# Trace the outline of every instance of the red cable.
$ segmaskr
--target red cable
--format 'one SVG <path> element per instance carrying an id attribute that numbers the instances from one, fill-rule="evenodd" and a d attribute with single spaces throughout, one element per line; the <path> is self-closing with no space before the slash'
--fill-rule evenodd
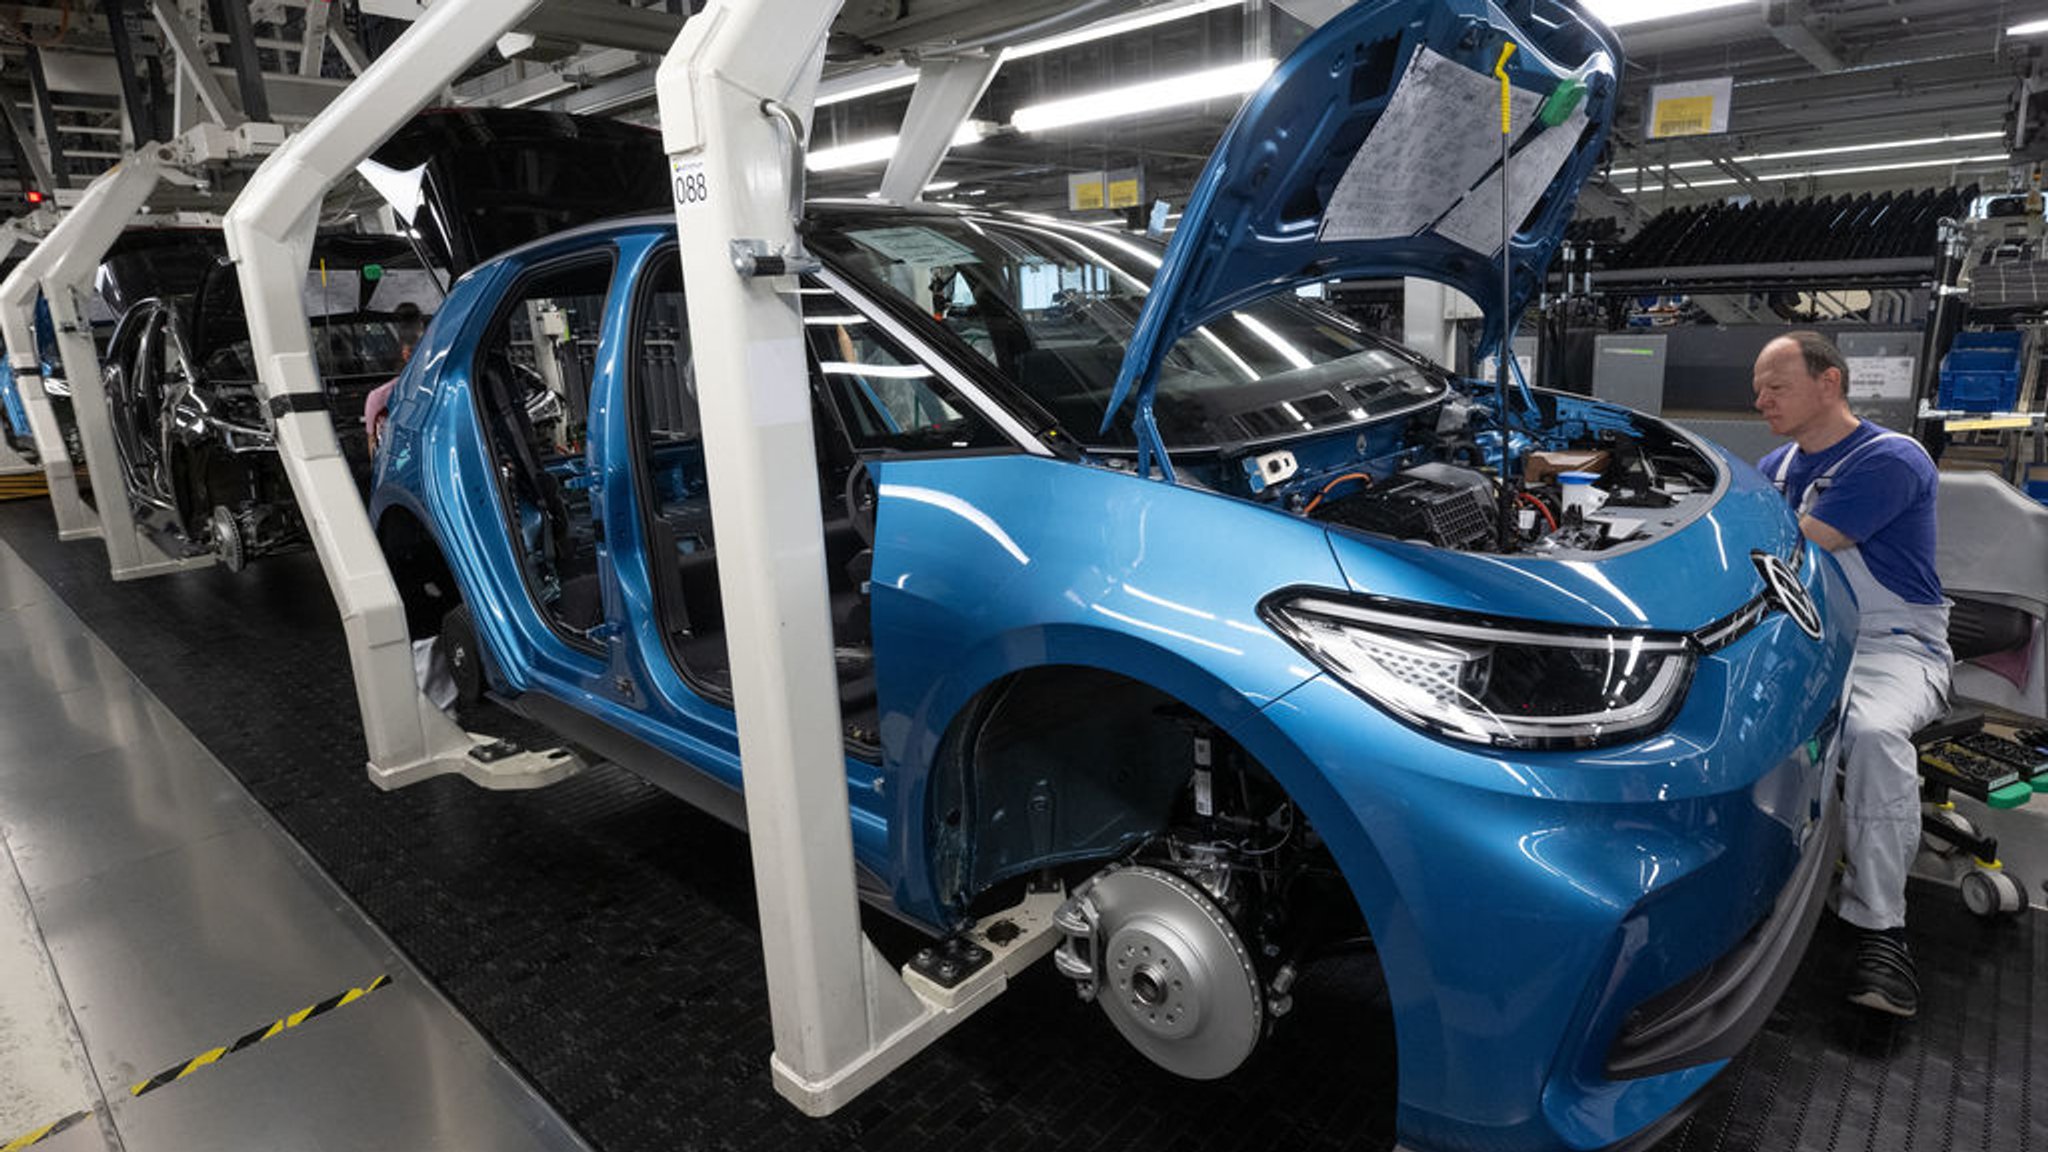
<path id="1" fill-rule="evenodd" d="M 1327 482 L 1317 494 L 1303 509 L 1304 516 L 1312 511 L 1335 486 L 1347 480 L 1360 480 L 1368 486 L 1372 485 L 1372 477 L 1368 474 L 1357 472 L 1343 474 Z"/>
<path id="2" fill-rule="evenodd" d="M 1528 502 L 1538 510 L 1544 518 L 1552 532 L 1558 531 L 1558 523 L 1544 503 L 1538 498 L 1527 492 L 1517 493 L 1518 500 Z"/>

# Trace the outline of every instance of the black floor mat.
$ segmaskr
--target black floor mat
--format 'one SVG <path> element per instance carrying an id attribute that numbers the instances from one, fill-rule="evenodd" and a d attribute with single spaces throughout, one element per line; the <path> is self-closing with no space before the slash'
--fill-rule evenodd
<path id="1" fill-rule="evenodd" d="M 536 793 L 490 793 L 450 778 L 382 794 L 365 780 L 360 724 L 334 608 L 314 555 L 268 559 L 238 576 L 217 569 L 114 585 L 98 542 L 58 544 L 46 504 L 0 505 L 0 534 L 227 766 L 330 875 L 600 1152 L 693 1149 L 1256 1149 L 1385 1149 L 1393 1143 L 1392 1024 L 1362 959 L 1327 960 L 1304 975 L 1295 1016 L 1249 1067 L 1218 1083 L 1187 1083 L 1153 1069 L 1043 964 L 1008 993 L 833 1118 L 806 1120 L 771 1091 L 766 1068 L 771 1042 L 745 841 L 739 835 L 624 773 L 603 769 Z M 1985 925 L 1964 913 L 1951 891 L 1915 891 L 1913 941 L 1922 962 L 1925 1004 L 1919 1021 L 1891 1024 L 1841 1004 L 1846 942 L 1826 927 L 1767 1032 L 1711 1089 L 1696 1114 L 1659 1146 L 1670 1149 L 2048 1149 L 2048 1105 L 2035 1081 L 2048 1073 L 2048 997 L 2035 958 L 2048 959 L 2048 917 Z M 875 919 L 870 930 L 892 954 L 914 942 L 900 927 Z"/>

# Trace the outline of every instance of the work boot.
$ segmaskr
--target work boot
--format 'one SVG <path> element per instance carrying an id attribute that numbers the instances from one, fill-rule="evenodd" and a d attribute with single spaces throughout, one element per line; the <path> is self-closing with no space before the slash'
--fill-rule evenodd
<path id="1" fill-rule="evenodd" d="M 1864 930 L 1860 933 L 1851 977 L 1849 1000 L 1853 1003 L 1904 1018 L 1911 1018 L 1917 1014 L 1919 995 L 1916 967 L 1910 955 L 1901 928 L 1886 931 Z"/>

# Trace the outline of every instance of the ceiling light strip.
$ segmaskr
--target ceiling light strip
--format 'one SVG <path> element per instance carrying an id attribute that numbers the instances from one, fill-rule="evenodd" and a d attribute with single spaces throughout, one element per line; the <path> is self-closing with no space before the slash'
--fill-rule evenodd
<path id="1" fill-rule="evenodd" d="M 892 135 L 811 151 L 805 157 L 806 168 L 813 172 L 831 171 L 888 161 L 895 154 L 900 140 L 900 136 Z M 956 131 L 949 146 L 956 147 L 978 143 L 984 134 L 982 122 L 966 121 Z"/>
<path id="2" fill-rule="evenodd" d="M 1586 0 L 1584 7 L 1609 26 L 1615 28 L 1694 15 L 1712 11 L 1746 5 L 1754 8 L 1756 0 Z"/>
<path id="3" fill-rule="evenodd" d="M 2005 135 L 2001 129 L 1931 137 L 1734 156 L 1726 162 L 1739 164 L 1775 162 L 1785 160 L 1886 150 L 1898 150 L 2001 138 Z M 1715 160 L 1689 160 L 1643 167 L 1613 169 L 1609 176 L 1617 178 L 1633 175 L 1640 171 L 1654 174 L 1668 169 L 1676 171 L 1711 166 Z"/>
<path id="4" fill-rule="evenodd" d="M 1004 61 L 1026 58 L 1134 32 L 1228 8 L 1241 8 L 1246 0 L 1193 0 L 1187 3 L 1163 5 L 1140 15 L 1106 21 L 1077 30 L 1011 47 L 1004 52 Z M 917 79 L 917 69 L 904 64 L 844 74 L 826 81 L 814 103 L 819 108 L 913 86 Z M 875 78 L 864 82 L 860 79 L 871 75 Z"/>
<path id="5" fill-rule="evenodd" d="M 1076 46 L 1197 16 L 1221 9 L 1243 7 L 1245 0 L 1194 0 L 1190 3 L 1160 7 L 1140 15 L 1107 21 L 1071 32 L 1027 43 L 1008 49 L 1005 53 L 1005 60 L 1019 59 Z"/>
<path id="6" fill-rule="evenodd" d="M 1217 99 L 1237 97 L 1256 89 L 1269 76 L 1277 63 L 1269 57 L 1220 68 L 1018 108 L 1012 115 L 1012 126 L 1022 132 L 1039 132 L 1107 119 L 1117 119 Z"/>
<path id="7" fill-rule="evenodd" d="M 1951 157 L 1928 160 L 1780 172 L 1757 175 L 1758 183 L 1806 179 L 1828 178 L 1911 169 L 1942 167 L 1967 167 L 2011 163 L 2011 155 L 2002 152 L 1963 157 Z M 1688 182 L 1671 190 L 1682 192 L 1702 188 L 1732 185 L 1739 182 L 1731 177 Z M 1647 185 L 1641 189 L 1620 187 L 1619 191 L 1632 195 L 1654 195 L 1665 191 L 1664 185 Z"/>

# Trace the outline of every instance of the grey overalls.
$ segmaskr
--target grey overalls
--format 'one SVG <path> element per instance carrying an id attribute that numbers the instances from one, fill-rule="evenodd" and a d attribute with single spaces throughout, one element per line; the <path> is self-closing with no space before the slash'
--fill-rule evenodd
<path id="1" fill-rule="evenodd" d="M 1946 640 L 1949 604 L 1910 604 L 1874 578 L 1857 545 L 1833 552 L 1862 610 L 1844 729 L 1846 850 L 1847 864 L 1838 912 L 1850 924 L 1874 930 L 1904 925 L 1906 875 L 1919 845 L 1919 786 L 1912 734 L 1945 713 L 1952 657 Z M 1802 517 L 1843 469 L 1876 443 L 1890 439 L 1919 443 L 1901 433 L 1884 431 L 1848 453 L 1809 484 L 1797 510 Z M 1795 444 L 1782 459 L 1773 480 L 1782 494 L 1798 449 Z"/>

